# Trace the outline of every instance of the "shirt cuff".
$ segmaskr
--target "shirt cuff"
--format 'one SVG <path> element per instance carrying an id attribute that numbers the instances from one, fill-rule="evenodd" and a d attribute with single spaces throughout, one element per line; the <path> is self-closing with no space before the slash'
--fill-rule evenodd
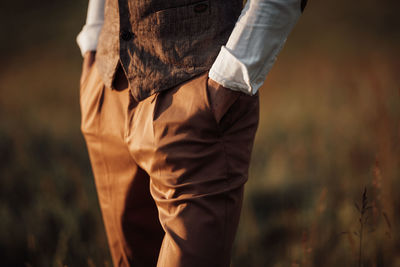
<path id="1" fill-rule="evenodd" d="M 82 30 L 78 35 L 76 39 L 76 40 L 81 51 L 82 56 L 88 51 L 95 51 L 97 48 L 98 41 L 101 29 L 103 24 L 102 23 L 98 24 L 85 25 Z"/>
<path id="2" fill-rule="evenodd" d="M 225 87 L 236 91 L 240 91 L 249 95 L 253 95 L 257 92 L 259 87 L 263 84 L 264 79 L 258 79 L 255 81 L 251 81 L 250 76 L 248 72 L 247 66 L 244 64 L 231 53 L 228 48 L 222 45 L 220 52 L 211 68 L 209 72 L 209 77 L 220 84 Z"/>

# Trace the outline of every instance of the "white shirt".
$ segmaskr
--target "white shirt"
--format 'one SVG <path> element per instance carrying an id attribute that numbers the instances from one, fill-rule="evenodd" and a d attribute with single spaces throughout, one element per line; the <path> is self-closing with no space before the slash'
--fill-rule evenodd
<path id="1" fill-rule="evenodd" d="M 255 94 L 264 82 L 267 75 L 274 63 L 279 52 L 283 46 L 288 36 L 301 14 L 301 0 L 248 0 L 234 28 L 226 45 L 221 47 L 221 50 L 209 72 L 209 77 L 225 87 L 249 94 Z M 83 55 L 86 51 L 95 51 L 97 46 L 99 34 L 104 21 L 104 6 L 105 0 L 89 0 L 86 23 L 76 39 Z"/>

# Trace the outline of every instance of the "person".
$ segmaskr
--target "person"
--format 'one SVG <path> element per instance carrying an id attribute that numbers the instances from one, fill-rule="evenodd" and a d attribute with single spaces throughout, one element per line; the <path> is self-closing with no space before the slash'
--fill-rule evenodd
<path id="1" fill-rule="evenodd" d="M 305 7 L 305 0 L 248 0 L 244 7 L 242 0 L 146 0 L 90 0 L 86 23 L 77 38 L 84 59 L 80 89 L 82 120 L 81 128 L 86 141 L 109 245 L 114 266 L 175 267 L 230 267 L 231 251 L 240 216 L 244 186 L 248 176 L 248 168 L 259 115 L 259 101 L 258 92 L 289 34 Z"/>

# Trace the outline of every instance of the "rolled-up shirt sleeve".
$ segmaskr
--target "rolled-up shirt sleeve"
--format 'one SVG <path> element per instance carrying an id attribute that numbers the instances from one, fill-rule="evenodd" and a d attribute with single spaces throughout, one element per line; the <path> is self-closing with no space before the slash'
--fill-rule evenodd
<path id="1" fill-rule="evenodd" d="M 97 49 L 97 45 L 101 29 L 103 25 L 104 21 L 104 8 L 105 0 L 89 0 L 89 3 L 87 13 L 86 23 L 83 27 L 81 31 L 78 35 L 76 40 L 81 51 L 83 56 L 87 51 L 94 51 Z"/>
<path id="2" fill-rule="evenodd" d="M 252 95 L 255 94 L 264 82 L 267 75 L 274 63 L 289 34 L 300 16 L 305 4 L 306 0 L 248 0 L 234 28 L 226 45 L 222 46 L 219 54 L 211 68 L 208 76 L 225 87 Z"/>

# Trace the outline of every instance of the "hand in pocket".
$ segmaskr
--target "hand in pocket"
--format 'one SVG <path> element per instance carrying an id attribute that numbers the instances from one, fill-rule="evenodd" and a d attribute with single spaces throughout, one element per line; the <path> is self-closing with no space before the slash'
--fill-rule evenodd
<path id="1" fill-rule="evenodd" d="M 241 93 L 225 87 L 221 85 L 215 81 L 210 78 L 208 78 L 207 84 L 209 96 L 210 105 L 216 119 L 217 123 L 219 123 L 223 117 L 232 105 L 237 99 Z"/>
<path id="2" fill-rule="evenodd" d="M 89 51 L 85 53 L 84 56 L 82 67 L 82 71 L 80 81 L 81 86 L 86 80 L 94 64 L 95 60 L 96 51 Z"/>

